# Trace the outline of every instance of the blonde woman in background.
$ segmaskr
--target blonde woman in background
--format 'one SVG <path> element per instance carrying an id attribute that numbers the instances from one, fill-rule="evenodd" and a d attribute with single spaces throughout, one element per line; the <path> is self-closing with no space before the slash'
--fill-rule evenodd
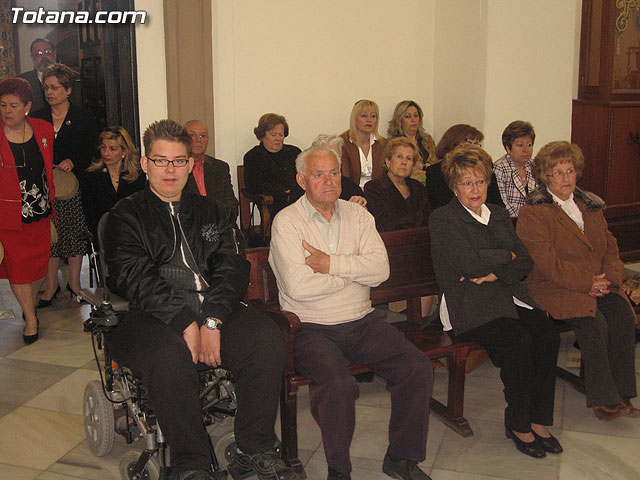
<path id="1" fill-rule="evenodd" d="M 341 169 L 342 175 L 351 178 L 362 188 L 369 180 L 380 177 L 383 173 L 382 165 L 383 161 L 382 156 L 385 139 L 378 134 L 379 108 L 375 101 L 364 99 L 356 102 L 352 109 L 350 119 L 350 128 L 339 136 L 345 141 L 342 152 Z"/>
<path id="2" fill-rule="evenodd" d="M 436 147 L 433 137 L 424 130 L 423 123 L 424 114 L 420 106 L 415 102 L 411 100 L 406 100 L 397 104 L 395 108 L 389 124 L 387 133 L 389 138 L 394 138 L 403 136 L 412 140 L 418 148 L 420 156 L 416 163 L 412 177 L 425 184 L 425 172 L 427 167 L 437 162 L 435 153 Z"/>

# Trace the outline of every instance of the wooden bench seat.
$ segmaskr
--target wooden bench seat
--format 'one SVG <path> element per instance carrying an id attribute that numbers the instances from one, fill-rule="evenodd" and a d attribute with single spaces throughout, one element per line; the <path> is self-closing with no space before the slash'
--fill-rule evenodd
<path id="1" fill-rule="evenodd" d="M 407 321 L 393 324 L 413 343 L 432 360 L 445 358 L 448 366 L 448 384 L 446 404 L 432 397 L 430 409 L 441 418 L 444 423 L 462 436 L 470 436 L 474 434 L 463 414 L 465 370 L 466 361 L 470 353 L 481 348 L 473 342 L 461 340 L 443 331 L 441 325 L 423 326 L 420 308 L 420 297 L 439 293 L 431 261 L 429 231 L 424 228 L 385 233 L 381 235 L 387 249 L 390 263 L 390 278 L 381 285 L 370 290 L 373 305 L 380 305 L 399 300 L 407 300 Z M 301 478 L 305 478 L 304 470 L 298 457 L 297 436 L 297 390 L 299 386 L 308 384 L 308 378 L 296 372 L 294 361 L 294 337 L 301 327 L 300 320 L 295 314 L 279 310 L 277 287 L 274 275 L 268 263 L 269 248 L 254 248 L 246 251 L 247 258 L 251 263 L 251 277 L 247 296 L 253 308 L 262 311 L 276 321 L 282 330 L 287 357 L 281 399 L 281 420 L 283 457 L 299 474 Z M 626 217 L 617 210 L 607 216 L 610 223 L 610 229 L 619 242 L 620 255 L 624 262 L 640 261 L 640 216 L 634 212 Z M 584 387 L 581 377 L 557 366 L 557 376 L 584 393 Z M 365 365 L 352 365 L 348 367 L 353 375 L 370 371 Z M 567 324 L 557 320 L 556 325 L 560 333 L 572 330 Z"/>
<path id="2" fill-rule="evenodd" d="M 381 234 L 388 252 L 390 267 L 390 278 L 379 286 L 370 290 L 373 305 L 380 305 L 399 300 L 407 300 L 407 321 L 392 324 L 402 331 L 407 339 L 413 343 L 431 359 L 446 359 L 448 370 L 448 392 L 446 402 L 431 398 L 431 410 L 442 418 L 444 423 L 462 436 L 470 436 L 474 434 L 463 414 L 465 370 L 466 359 L 472 351 L 481 349 L 476 343 L 457 339 L 442 330 L 441 325 L 431 325 L 424 328 L 420 308 L 420 297 L 439 293 L 431 262 L 429 233 L 427 228 L 412 229 Z M 295 370 L 294 357 L 294 337 L 301 327 L 300 320 L 295 314 L 279 310 L 276 281 L 268 262 L 268 248 L 256 248 L 246 250 L 247 259 L 251 262 L 251 274 L 248 297 L 253 308 L 261 311 L 276 321 L 282 330 L 287 357 L 281 400 L 281 420 L 283 457 L 299 474 L 305 475 L 298 456 L 297 437 L 297 388 L 309 383 L 309 379 Z M 353 375 L 370 371 L 365 365 L 350 365 L 349 369 Z"/>

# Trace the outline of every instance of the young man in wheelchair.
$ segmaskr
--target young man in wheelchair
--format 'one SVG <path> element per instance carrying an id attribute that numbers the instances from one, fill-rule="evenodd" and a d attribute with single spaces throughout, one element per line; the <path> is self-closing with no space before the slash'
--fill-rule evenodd
<path id="1" fill-rule="evenodd" d="M 261 479 L 285 480 L 295 478 L 295 474 L 281 459 L 274 448 L 277 440 L 274 429 L 284 358 L 280 331 L 273 321 L 251 311 L 241 300 L 248 286 L 249 265 L 242 252 L 231 212 L 211 199 L 183 191 L 194 161 L 189 157 L 190 137 L 182 126 L 170 120 L 161 120 L 149 126 L 143 136 L 145 156 L 141 158 L 141 167 L 148 177 L 147 188 L 119 202 L 108 215 L 104 232 L 104 247 L 108 288 L 129 301 L 131 308 L 105 338 L 114 360 L 128 367 L 141 377 L 171 452 L 171 480 L 208 480 L 211 462 L 209 439 L 202 420 L 196 364 L 202 362 L 210 366 L 221 366 L 235 374 L 238 407 L 235 421 L 236 455 L 232 462 L 254 470 Z"/>

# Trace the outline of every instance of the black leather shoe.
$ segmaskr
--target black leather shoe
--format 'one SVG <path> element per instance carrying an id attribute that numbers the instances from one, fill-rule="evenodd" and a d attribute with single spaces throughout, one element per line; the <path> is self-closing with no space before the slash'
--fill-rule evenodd
<path id="1" fill-rule="evenodd" d="M 36 306 L 36 310 L 37 309 L 45 308 L 51 306 L 53 302 L 56 298 L 58 293 L 60 293 L 61 290 L 59 284 L 58 286 L 52 297 L 49 299 L 45 299 L 41 298 L 38 302 Z"/>
<path id="2" fill-rule="evenodd" d="M 525 442 L 520 439 L 509 429 L 505 427 L 505 435 L 507 439 L 512 439 L 518 451 L 526 455 L 530 456 L 534 458 L 542 458 L 547 455 L 543 449 L 535 439 L 531 442 Z"/>
<path id="3" fill-rule="evenodd" d="M 350 475 L 346 475 L 339 472 L 331 467 L 328 467 L 328 475 L 327 480 L 351 480 L 351 479 Z"/>
<path id="4" fill-rule="evenodd" d="M 543 437 L 539 435 L 534 431 L 532 429 L 532 432 L 538 443 L 542 446 L 543 450 L 549 453 L 556 454 L 562 453 L 563 449 L 558 440 L 552 435 L 549 437 Z"/>
<path id="5" fill-rule="evenodd" d="M 31 335 L 24 335 L 23 333 L 23 339 L 26 345 L 32 344 L 38 340 L 39 336 L 38 330 L 35 334 Z"/>
<path id="6" fill-rule="evenodd" d="M 417 462 L 403 459 L 392 459 L 388 453 L 384 456 L 382 472 L 393 478 L 401 480 L 431 480 L 431 478 L 417 466 Z"/>

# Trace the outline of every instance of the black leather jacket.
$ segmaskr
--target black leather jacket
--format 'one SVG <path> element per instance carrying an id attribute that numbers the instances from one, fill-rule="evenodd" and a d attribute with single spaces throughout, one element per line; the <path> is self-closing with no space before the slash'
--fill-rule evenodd
<path id="1" fill-rule="evenodd" d="M 247 290 L 250 266 L 240 245 L 240 235 L 226 208 L 217 204 L 215 200 L 186 192 L 182 194 L 178 216 L 179 220 L 202 275 L 210 285 L 205 291 L 201 317 L 185 304 L 182 293 L 160 276 L 160 267 L 168 262 L 179 250 L 181 238 L 178 225 L 169 212 L 165 203 L 151 191 L 148 187 L 118 202 L 108 214 L 104 236 L 104 249 L 107 268 L 107 286 L 115 293 L 128 300 L 133 308 L 139 308 L 181 332 L 194 321 L 201 325 L 205 317 L 212 316 L 228 322 L 230 314 L 239 304 Z"/>

